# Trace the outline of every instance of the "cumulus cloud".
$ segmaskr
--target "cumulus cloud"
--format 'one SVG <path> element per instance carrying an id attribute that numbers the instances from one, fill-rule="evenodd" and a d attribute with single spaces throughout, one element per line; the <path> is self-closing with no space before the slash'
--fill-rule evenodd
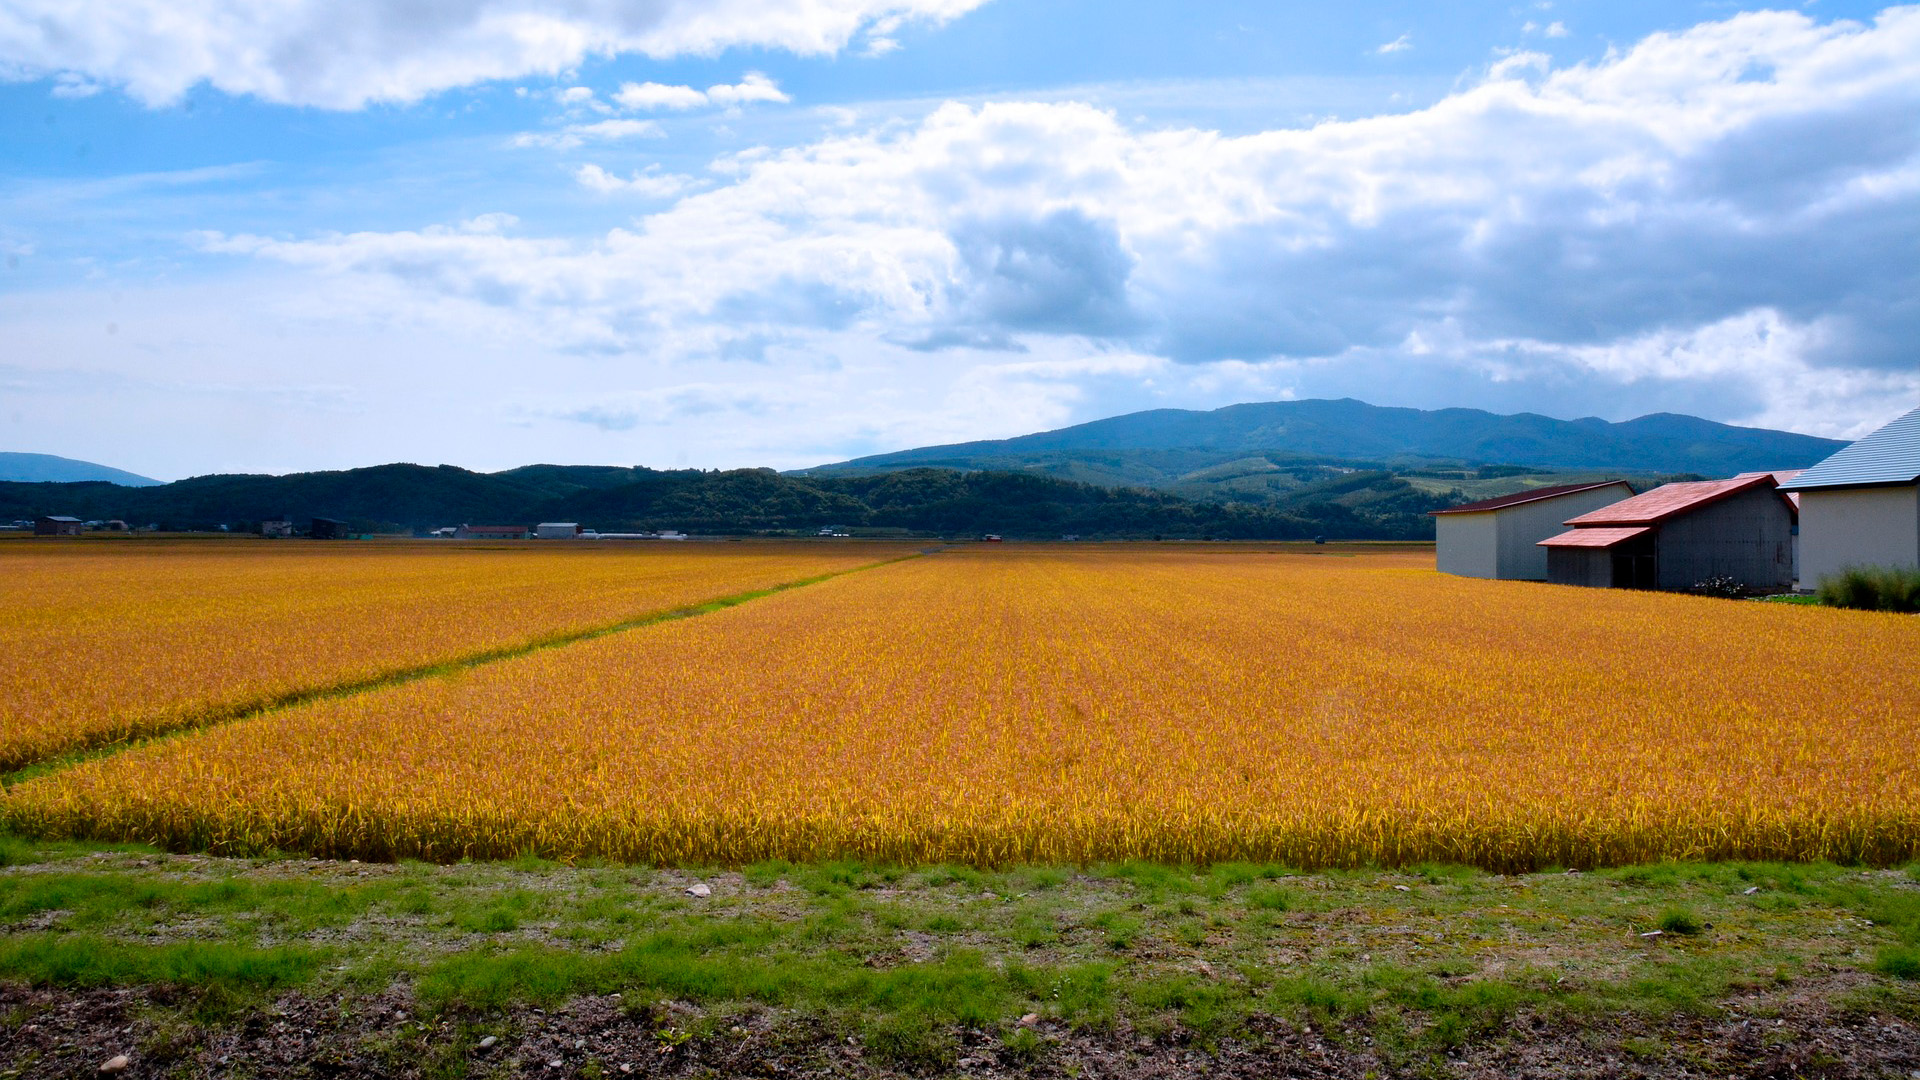
<path id="1" fill-rule="evenodd" d="M 556 75 L 592 58 L 634 53 L 653 58 L 714 54 L 735 47 L 779 49 L 810 56 L 833 55 L 877 25 L 893 27 L 908 19 L 940 23 L 963 15 L 986 0 L 701 0 L 455 0 L 402 4 L 377 0 L 13 0 L 0 7 L 0 71 L 27 78 L 66 76 L 61 86 L 117 85 L 148 105 L 168 105 L 196 84 L 285 104 L 352 110 L 373 102 L 411 102 L 440 91 L 499 79 Z"/>
<path id="2" fill-rule="evenodd" d="M 690 86 L 653 83 L 626 83 L 614 96 L 614 100 L 623 107 L 632 110 L 685 110 L 709 106 L 736 107 L 751 103 L 787 103 L 792 99 L 771 79 L 760 72 L 748 72 L 738 84 L 722 84 L 711 86 L 704 92 Z"/>
<path id="3" fill-rule="evenodd" d="M 219 237 L 215 245 L 340 274 L 379 275 L 441 298 L 507 311 L 590 350 L 651 349 L 758 331 L 855 333 L 914 349 L 1024 349 L 1052 339 L 1190 364 L 1261 364 L 1324 383 L 1342 371 L 1379 387 L 1471 376 L 1491 384 L 1557 387 L 1573 400 L 1698 392 L 1721 419 L 1756 419 L 1802 408 L 1802 425 L 1844 429 L 1890 394 L 1920 394 L 1910 342 L 1920 335 L 1920 264 L 1911 249 L 1920 221 L 1920 8 L 1896 8 L 1869 25 L 1818 23 L 1798 13 L 1757 13 L 1650 38 L 1601 62 L 1552 71 L 1542 56 L 1509 57 L 1478 82 L 1421 111 L 1234 137 L 1193 129 L 1134 130 L 1110 113 L 1073 103 L 945 105 L 915 125 L 839 135 L 802 147 L 747 152 L 714 162 L 726 183 L 586 243 L 463 228 L 277 240 Z M 583 170 L 582 183 L 633 183 Z"/>
<path id="4" fill-rule="evenodd" d="M 703 181 L 691 176 L 662 172 L 657 164 L 623 178 L 616 175 L 595 164 L 586 164 L 575 172 L 576 180 L 583 186 L 603 194 L 627 194 L 656 199 L 674 198 L 703 185 Z"/>
<path id="5" fill-rule="evenodd" d="M 664 133 L 658 124 L 652 121 L 625 119 L 611 119 L 592 123 L 568 125 L 556 131 L 522 133 L 514 137 L 513 144 L 518 147 L 539 147 L 564 150 L 573 149 L 590 142 L 610 142 L 638 138 L 664 138 Z"/>

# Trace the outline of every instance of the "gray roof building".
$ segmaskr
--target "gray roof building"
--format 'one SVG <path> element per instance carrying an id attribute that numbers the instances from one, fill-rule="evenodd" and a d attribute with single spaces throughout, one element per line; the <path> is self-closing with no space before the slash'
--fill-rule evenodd
<path id="1" fill-rule="evenodd" d="M 1802 587 L 1815 585 L 1823 578 L 1852 566 L 1920 567 L 1920 409 L 1914 409 L 1803 472 L 1783 487 L 1800 497 L 1800 579 Z"/>

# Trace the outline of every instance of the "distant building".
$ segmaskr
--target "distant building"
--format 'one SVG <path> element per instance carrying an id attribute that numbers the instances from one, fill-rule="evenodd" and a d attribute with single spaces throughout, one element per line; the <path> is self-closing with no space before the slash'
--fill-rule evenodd
<path id="1" fill-rule="evenodd" d="M 341 520 L 317 517 L 312 519 L 311 526 L 308 534 L 310 538 L 320 540 L 347 539 L 349 535 L 348 524 Z"/>
<path id="2" fill-rule="evenodd" d="M 457 539 L 526 539 L 530 531 L 526 525 L 474 525 L 462 524 L 455 529 L 452 535 Z"/>
<path id="3" fill-rule="evenodd" d="M 84 526 L 82 520 L 75 517 L 62 515 L 40 516 L 34 522 L 34 532 L 36 536 L 78 536 L 82 534 Z"/>
<path id="4" fill-rule="evenodd" d="M 279 519 L 263 520 L 260 524 L 260 534 L 264 537 L 284 538 L 293 536 L 294 525 L 291 519 Z"/>
<path id="5" fill-rule="evenodd" d="M 1567 520 L 1570 530 L 1539 542 L 1548 557 L 1548 580 L 1555 583 L 1599 587 L 1684 589 L 1713 578 L 1730 578 L 1757 591 L 1793 587 L 1795 506 L 1778 488 L 1782 473 L 1752 473 L 1725 480 L 1673 483 Z"/>
<path id="6" fill-rule="evenodd" d="M 536 539 L 574 539 L 580 536 L 582 529 L 578 523 L 570 522 L 546 522 L 535 525 L 534 535 Z"/>
<path id="7" fill-rule="evenodd" d="M 129 531 L 129 526 L 123 519 L 109 519 L 104 524 L 104 528 L 109 531 L 122 532 Z"/>
<path id="8" fill-rule="evenodd" d="M 1804 471 L 1785 485 L 1800 498 L 1800 579 L 1804 586 L 1816 585 L 1821 578 L 1851 566 L 1920 567 L 1920 409 L 1915 409 Z"/>
<path id="9" fill-rule="evenodd" d="M 1562 531 L 1568 518 L 1631 498 L 1635 492 L 1625 481 L 1615 480 L 1538 488 L 1429 512 L 1436 522 L 1436 565 L 1439 572 L 1476 578 L 1542 581 L 1548 579 L 1548 554 L 1538 543 Z"/>

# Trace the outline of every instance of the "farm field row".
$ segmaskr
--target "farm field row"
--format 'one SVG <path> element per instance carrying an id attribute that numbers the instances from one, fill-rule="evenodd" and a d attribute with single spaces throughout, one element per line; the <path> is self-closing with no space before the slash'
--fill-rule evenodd
<path id="1" fill-rule="evenodd" d="M 103 541 L 87 543 L 8 543 L 0 550 L 0 772 L 58 755 L 244 713 L 274 700 L 579 633 L 719 598 L 858 567 L 917 550 L 894 545 L 754 544 L 648 546 L 565 544 L 324 544 L 186 541 Z"/>
<path id="2" fill-rule="evenodd" d="M 665 623 L 363 694 L 325 699 L 75 766 L 13 788 L 0 811 L 14 827 L 43 835 L 136 839 L 226 853 L 279 849 L 361 859 L 547 856 L 680 864 L 850 857 L 897 863 L 1278 862 L 1307 867 L 1449 861 L 1504 871 L 1669 859 L 1826 859 L 1891 864 L 1920 854 L 1920 620 L 1889 615 L 1451 578 L 1432 573 L 1429 554 L 1277 554 L 1250 549 L 962 549 L 849 575 L 695 619 Z"/>

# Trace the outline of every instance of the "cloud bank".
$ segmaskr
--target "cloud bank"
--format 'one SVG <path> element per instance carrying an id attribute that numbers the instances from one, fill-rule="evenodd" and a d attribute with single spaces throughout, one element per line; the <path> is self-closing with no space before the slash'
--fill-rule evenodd
<path id="1" fill-rule="evenodd" d="M 961 16 L 986 0 L 436 0 L 428 4 L 376 0 L 12 0 L 0 6 L 0 77 L 55 78 L 70 93 L 91 92 L 101 85 L 118 86 L 149 106 L 170 104 L 196 84 L 284 104 L 355 110 L 372 102 L 412 102 L 441 91 L 494 80 L 557 74 L 592 58 L 634 53 L 654 58 L 712 54 L 739 47 L 778 49 L 809 56 L 835 55 L 861 35 L 890 34 L 908 19 L 939 23 Z"/>
<path id="2" fill-rule="evenodd" d="M 1305 388 L 1471 380 L 1536 388 L 1533 399 L 1592 413 L 1596 394 L 1832 433 L 1856 430 L 1920 395 L 1920 124 L 1920 8 L 1889 9 L 1872 25 L 1818 23 L 1798 13 L 1754 13 L 1650 38 L 1601 62 L 1551 71 L 1544 57 L 1520 54 L 1493 66 L 1481 81 L 1417 112 L 1231 137 L 1196 129 L 1143 130 L 1088 105 L 1014 102 L 939 108 L 920 122 L 717 159 L 711 191 L 677 178 L 582 173 L 587 187 L 683 198 L 591 240 L 522 236 L 498 223 L 304 238 L 209 237 L 208 247 L 380 284 L 394 304 L 484 309 L 538 339 L 592 352 L 722 356 L 739 339 L 851 334 L 923 355 L 950 349 L 1021 352 L 1051 341 L 1179 365 L 1264 364 Z"/>

